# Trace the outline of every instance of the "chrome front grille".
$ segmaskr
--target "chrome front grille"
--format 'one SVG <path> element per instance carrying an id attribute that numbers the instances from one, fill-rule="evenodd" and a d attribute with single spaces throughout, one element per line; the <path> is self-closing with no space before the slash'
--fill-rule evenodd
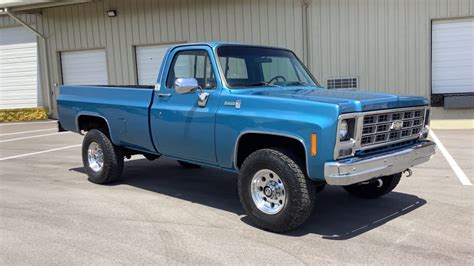
<path id="1" fill-rule="evenodd" d="M 408 110 L 395 110 L 384 112 L 379 112 L 365 115 L 363 119 L 361 142 L 361 147 L 367 147 L 377 145 L 389 144 L 396 141 L 418 137 L 419 133 L 421 132 L 424 125 L 425 108 L 415 108 Z"/>

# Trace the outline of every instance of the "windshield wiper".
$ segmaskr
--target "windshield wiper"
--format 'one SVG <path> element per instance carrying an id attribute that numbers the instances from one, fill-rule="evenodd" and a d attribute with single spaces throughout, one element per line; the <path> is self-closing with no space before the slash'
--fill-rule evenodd
<path id="1" fill-rule="evenodd" d="M 285 86 L 289 86 L 300 85 L 304 86 L 313 85 L 307 82 L 299 81 L 293 81 L 291 82 L 285 83 Z"/>
<path id="2" fill-rule="evenodd" d="M 275 87 L 279 87 L 279 86 L 272 84 L 271 84 L 267 82 L 257 82 L 259 83 L 248 84 L 242 85 L 245 87 L 257 87 L 264 86 Z"/>

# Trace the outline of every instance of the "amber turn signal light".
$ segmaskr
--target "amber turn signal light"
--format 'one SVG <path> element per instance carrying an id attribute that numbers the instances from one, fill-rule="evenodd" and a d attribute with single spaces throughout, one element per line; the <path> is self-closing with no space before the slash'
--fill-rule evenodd
<path id="1" fill-rule="evenodd" d="M 314 157 L 316 156 L 317 152 L 317 135 L 314 133 L 312 133 L 311 136 L 311 156 Z"/>

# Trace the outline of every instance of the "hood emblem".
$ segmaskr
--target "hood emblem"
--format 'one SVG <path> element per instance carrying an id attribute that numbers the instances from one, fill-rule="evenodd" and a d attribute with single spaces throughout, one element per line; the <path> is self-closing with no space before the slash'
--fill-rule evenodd
<path id="1" fill-rule="evenodd" d="M 400 130 L 403 126 L 403 122 L 402 120 L 398 120 L 393 122 L 392 123 L 390 127 L 391 130 Z"/>
<path id="2" fill-rule="evenodd" d="M 237 109 L 240 109 L 241 105 L 241 100 L 237 100 L 235 101 L 226 101 L 224 102 L 224 106 L 233 106 Z"/>

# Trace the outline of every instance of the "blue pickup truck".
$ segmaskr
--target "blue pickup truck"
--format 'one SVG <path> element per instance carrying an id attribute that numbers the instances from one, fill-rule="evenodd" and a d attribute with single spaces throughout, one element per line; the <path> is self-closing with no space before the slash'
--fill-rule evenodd
<path id="1" fill-rule="evenodd" d="M 57 100 L 61 127 L 84 135 L 82 157 L 85 169 L 91 182 L 102 184 L 113 182 L 120 178 L 124 165 L 124 159 L 139 153 L 150 160 L 164 156 L 175 159 L 185 168 L 208 166 L 238 173 L 238 189 L 241 202 L 250 220 L 258 227 L 275 232 L 284 232 L 295 228 L 305 222 L 312 210 L 317 192 L 323 189 L 326 184 L 340 186 L 352 195 L 363 198 L 377 198 L 392 191 L 398 184 L 403 174 L 411 175 L 411 167 L 428 161 L 435 152 L 435 144 L 427 139 L 430 113 L 427 99 L 347 90 L 329 90 L 322 87 L 291 50 L 242 44 L 214 42 L 210 43 L 178 45 L 169 49 L 164 58 L 154 86 L 62 86 Z"/>

